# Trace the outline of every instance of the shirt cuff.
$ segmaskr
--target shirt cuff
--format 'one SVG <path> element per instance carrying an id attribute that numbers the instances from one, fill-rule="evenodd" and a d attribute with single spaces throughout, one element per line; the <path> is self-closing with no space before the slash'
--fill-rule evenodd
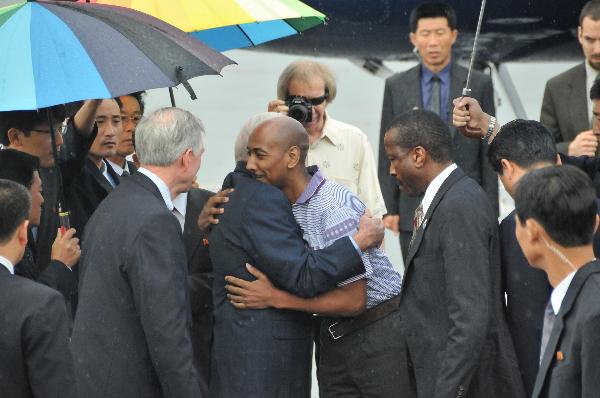
<path id="1" fill-rule="evenodd" d="M 354 237 L 349 236 L 349 238 L 351 242 L 356 250 L 359 256 L 362 255 L 362 252 L 360 248 L 357 244 L 353 238 Z"/>

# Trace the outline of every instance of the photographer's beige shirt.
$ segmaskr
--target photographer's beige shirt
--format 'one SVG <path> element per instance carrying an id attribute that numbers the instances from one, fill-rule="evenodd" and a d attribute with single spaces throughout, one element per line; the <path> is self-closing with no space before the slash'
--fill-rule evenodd
<path id="1" fill-rule="evenodd" d="M 334 181 L 346 187 L 358 196 L 375 217 L 382 217 L 387 213 L 378 180 L 374 152 L 365 134 L 356 127 L 333 119 L 327 114 L 322 136 L 310 146 L 306 162 L 306 166 L 317 165 L 326 178 Z"/>

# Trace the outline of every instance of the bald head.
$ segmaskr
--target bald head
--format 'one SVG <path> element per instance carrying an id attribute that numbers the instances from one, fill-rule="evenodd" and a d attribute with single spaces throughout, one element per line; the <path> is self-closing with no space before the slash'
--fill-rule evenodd
<path id="1" fill-rule="evenodd" d="M 266 140 L 282 151 L 286 151 L 295 146 L 300 150 L 300 160 L 299 164 L 304 165 L 309 147 L 309 139 L 307 131 L 300 122 L 290 117 L 282 116 L 283 117 L 274 118 L 263 122 L 257 126 L 252 135 L 256 134 L 260 135 L 262 140 Z"/>

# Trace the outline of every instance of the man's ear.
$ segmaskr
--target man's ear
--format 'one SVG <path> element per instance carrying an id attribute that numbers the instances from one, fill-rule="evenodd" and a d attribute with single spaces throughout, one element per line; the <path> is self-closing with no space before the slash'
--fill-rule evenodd
<path id="1" fill-rule="evenodd" d="M 22 138 L 24 134 L 22 131 L 16 128 L 9 128 L 7 132 L 7 137 L 9 142 L 9 146 L 14 147 L 20 147 L 22 144 Z"/>
<path id="2" fill-rule="evenodd" d="M 541 225 L 537 221 L 532 218 L 528 218 L 525 224 L 525 228 L 527 232 L 527 235 L 530 240 L 530 244 L 532 245 L 540 241 L 542 237 L 543 229 Z"/>
<path id="3" fill-rule="evenodd" d="M 600 224 L 600 215 L 599 217 L 597 213 L 595 217 L 594 234 L 598 231 L 598 228 Z"/>
<path id="4" fill-rule="evenodd" d="M 17 230 L 17 239 L 19 243 L 20 246 L 23 247 L 27 244 L 28 240 L 28 230 L 29 220 L 24 220 Z"/>
<path id="5" fill-rule="evenodd" d="M 502 175 L 509 179 L 510 180 L 512 180 L 515 171 L 514 167 L 512 163 L 506 159 L 501 159 L 500 162 L 501 163 Z"/>
<path id="6" fill-rule="evenodd" d="M 416 168 L 420 168 L 424 167 L 428 157 L 428 153 L 427 153 L 426 149 L 420 146 L 416 146 L 412 151 L 413 153 L 408 156 L 412 157 L 414 165 Z"/>
<path id="7" fill-rule="evenodd" d="M 297 146 L 293 146 L 289 148 L 288 152 L 288 156 L 289 158 L 287 168 L 291 169 L 295 167 L 299 164 L 301 156 L 301 151 L 299 147 Z"/>

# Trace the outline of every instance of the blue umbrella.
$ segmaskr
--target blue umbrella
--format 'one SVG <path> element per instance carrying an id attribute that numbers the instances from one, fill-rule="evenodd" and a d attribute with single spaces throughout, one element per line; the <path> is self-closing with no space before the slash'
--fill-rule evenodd
<path id="1" fill-rule="evenodd" d="M 137 91 L 181 84 L 193 94 L 187 80 L 193 77 L 209 74 L 219 74 L 223 67 L 234 62 L 178 29 L 154 17 L 126 8 L 107 5 L 52 1 L 20 2 L 0 8 L 0 53 L 2 57 L 0 64 L 0 111 L 34 109 L 91 98 L 109 98 Z"/>

